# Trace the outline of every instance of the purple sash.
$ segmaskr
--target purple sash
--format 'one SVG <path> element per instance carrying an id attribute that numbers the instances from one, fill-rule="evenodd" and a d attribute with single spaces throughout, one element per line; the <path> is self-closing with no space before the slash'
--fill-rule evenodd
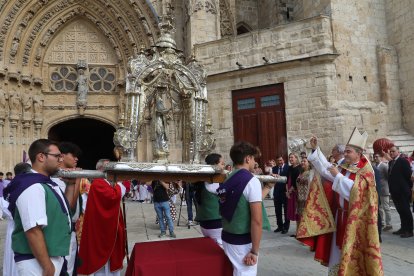
<path id="1" fill-rule="evenodd" d="M 57 184 L 55 183 L 48 177 L 38 173 L 27 173 L 25 174 L 17 175 L 11 182 L 4 190 L 4 198 L 10 203 L 8 208 L 14 218 L 14 213 L 16 206 L 16 202 L 21 193 L 31 186 L 36 183 L 40 183 L 49 184 L 53 186 L 57 186 Z"/>
<path id="2" fill-rule="evenodd" d="M 252 173 L 245 169 L 241 169 L 232 175 L 222 184 L 221 184 L 217 190 L 219 201 L 220 213 L 223 218 L 230 222 L 231 221 L 239 201 L 245 188 L 248 183 L 253 177 Z"/>

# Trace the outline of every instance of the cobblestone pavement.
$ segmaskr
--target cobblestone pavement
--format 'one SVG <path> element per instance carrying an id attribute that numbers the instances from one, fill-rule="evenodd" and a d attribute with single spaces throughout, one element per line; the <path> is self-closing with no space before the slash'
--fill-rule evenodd
<path id="1" fill-rule="evenodd" d="M 296 275 L 327 275 L 327 268 L 314 261 L 312 252 L 306 247 L 302 245 L 289 235 L 295 233 L 295 225 L 293 222 L 289 233 L 284 235 L 272 232 L 264 232 L 261 244 L 258 275 L 268 276 L 279 275 L 283 276 Z M 414 268 L 414 238 L 403 239 L 388 232 L 382 234 L 383 241 L 382 246 L 382 252 L 385 275 L 412 275 Z M 155 212 L 152 204 L 148 204 L 129 201 L 126 204 L 129 250 L 131 250 L 136 242 L 142 242 L 158 240 L 159 229 L 155 222 Z M 187 221 L 187 217 L 186 206 L 183 206 L 179 227 L 175 221 L 175 230 L 178 239 L 185 238 L 198 237 L 202 236 L 200 230 L 199 226 L 192 226 L 189 230 L 186 225 Z M 2 267 L 4 240 L 7 221 L 0 221 L 0 271 L 2 271 Z M 275 229 L 275 221 L 273 205 L 273 201 L 269 200 L 265 200 L 265 204 L 273 230 Z M 392 212 L 392 219 L 394 230 L 399 230 L 399 218 L 397 213 L 394 209 Z M 179 205 L 177 205 L 177 214 L 179 210 Z"/>

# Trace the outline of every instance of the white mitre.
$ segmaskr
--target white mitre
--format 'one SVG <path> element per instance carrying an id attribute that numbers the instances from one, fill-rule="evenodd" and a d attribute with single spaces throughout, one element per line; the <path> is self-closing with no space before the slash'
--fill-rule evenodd
<path id="1" fill-rule="evenodd" d="M 365 149 L 366 141 L 367 143 L 368 134 L 365 130 L 365 132 L 361 134 L 359 130 L 358 130 L 356 126 L 353 131 L 347 144 L 347 145 L 359 148 L 363 150 Z"/>

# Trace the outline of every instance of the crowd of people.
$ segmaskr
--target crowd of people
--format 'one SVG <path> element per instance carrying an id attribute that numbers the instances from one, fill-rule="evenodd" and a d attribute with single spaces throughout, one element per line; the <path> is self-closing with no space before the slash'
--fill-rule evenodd
<path id="1" fill-rule="evenodd" d="M 135 180 L 113 183 L 103 178 L 89 180 L 85 178 L 69 179 L 51 177 L 60 169 L 78 170 L 77 164 L 82 152 L 78 146 L 70 142 L 55 143 L 47 139 L 40 139 L 33 142 L 29 149 L 30 165 L 26 163 L 16 164 L 14 179 L 11 172 L 0 173 L 0 218 L 8 220 L 4 254 L 3 275 L 120 275 L 127 252 L 125 221 L 121 202 L 126 198 L 143 203 L 153 203 L 160 230 L 159 238 L 165 237 L 176 238 L 174 223 L 177 214 L 175 198 L 181 194 L 181 204 L 186 203 L 188 226 L 199 224 L 203 235 L 212 239 L 223 249 L 234 267 L 234 275 L 256 275 L 262 230 L 270 230 L 270 224 L 262 200 L 268 196 L 273 200 L 277 226 L 274 233 L 288 234 L 291 220 L 297 223 L 296 232 L 290 235 L 315 250 L 315 259 L 329 267 L 329 273 L 357 275 L 383 275 L 380 249 L 381 231 L 393 231 L 391 216 L 391 201 L 400 216 L 401 228 L 392 233 L 403 238 L 413 237 L 413 218 L 410 205 L 412 201 L 414 174 L 414 153 L 409 157 L 401 154 L 397 146 L 373 155 L 373 161 L 364 156 L 365 140 L 355 130 L 347 144 L 334 146 L 329 157 L 325 157 L 320 148 L 316 136 L 310 140 L 311 152 L 289 153 L 287 164 L 282 155 L 265 163 L 262 170 L 256 161 L 260 156 L 260 149 L 246 142 L 235 143 L 230 150 L 232 165 L 225 165 L 222 155 L 215 153 L 206 156 L 205 163 L 225 170 L 227 177 L 224 183 L 184 183 L 180 181 L 167 182 L 159 180 L 144 182 Z M 286 177 L 286 183 L 262 183 L 254 176 L 261 174 Z M 109 159 L 100 159 L 95 168 L 102 171 Z M 371 248 L 369 252 L 362 246 L 369 244 Z M 196 210 L 193 218 L 193 202 Z"/>

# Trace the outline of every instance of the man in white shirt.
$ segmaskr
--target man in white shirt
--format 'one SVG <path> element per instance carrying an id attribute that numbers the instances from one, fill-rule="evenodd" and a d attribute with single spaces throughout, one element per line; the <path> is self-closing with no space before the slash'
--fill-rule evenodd
<path id="1" fill-rule="evenodd" d="M 223 248 L 233 265 L 234 270 L 233 275 L 243 276 L 252 275 L 257 275 L 257 268 L 260 242 L 262 234 L 262 227 L 263 223 L 262 212 L 262 191 L 260 181 L 250 172 L 254 169 L 255 157 L 261 156 L 259 150 L 251 144 L 244 142 L 239 142 L 232 146 L 230 152 L 230 156 L 235 166 L 235 168 L 224 183 L 217 190 L 220 201 L 220 213 L 222 217 L 223 228 L 222 237 Z"/>
<path id="2" fill-rule="evenodd" d="M 58 185 L 50 179 L 50 175 L 56 173 L 62 160 L 62 156 L 57 145 L 47 139 L 40 139 L 33 142 L 29 149 L 29 156 L 32 163 L 32 173 L 23 174 L 15 177 L 5 190 L 6 199 L 10 202 L 9 209 L 15 221 L 15 229 L 12 236 L 12 248 L 15 254 L 15 258 L 18 275 L 60 275 L 64 262 L 64 258 L 69 252 L 71 222 L 69 209 L 64 196 Z"/>

